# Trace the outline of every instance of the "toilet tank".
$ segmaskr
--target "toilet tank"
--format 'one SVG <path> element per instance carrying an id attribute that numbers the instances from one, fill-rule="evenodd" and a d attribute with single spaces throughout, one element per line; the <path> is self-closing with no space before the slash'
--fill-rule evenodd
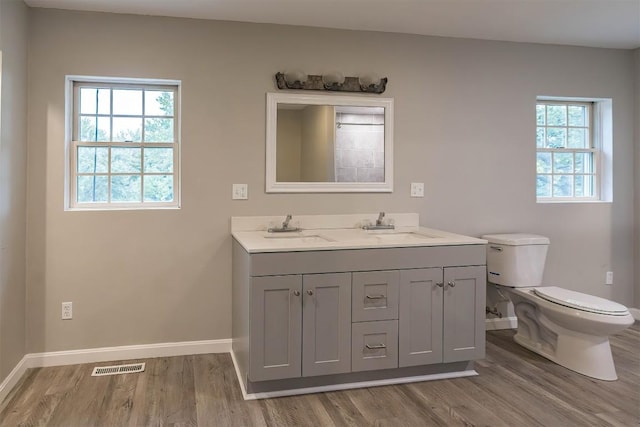
<path id="1" fill-rule="evenodd" d="M 487 250 L 487 271 L 488 281 L 495 284 L 513 287 L 532 287 L 541 285 L 547 251 L 550 242 L 547 237 L 531 234 L 516 233 L 512 234 L 494 234 L 481 236 L 488 241 Z"/>

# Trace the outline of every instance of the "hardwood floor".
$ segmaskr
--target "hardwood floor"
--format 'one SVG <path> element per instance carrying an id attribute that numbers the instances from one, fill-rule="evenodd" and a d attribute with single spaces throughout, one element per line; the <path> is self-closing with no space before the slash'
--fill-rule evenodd
<path id="1" fill-rule="evenodd" d="M 594 380 L 561 367 L 513 343 L 513 331 L 495 331 L 487 333 L 487 358 L 476 363 L 479 376 L 473 377 L 253 401 L 243 401 L 230 356 L 226 354 L 215 354 L 149 359 L 144 373 L 102 377 L 90 377 L 93 364 L 33 369 L 27 373 L 9 397 L 0 415 L 0 426 L 338 426 L 546 426 L 640 426 L 640 323 L 611 338 L 619 380 L 612 382 Z"/>

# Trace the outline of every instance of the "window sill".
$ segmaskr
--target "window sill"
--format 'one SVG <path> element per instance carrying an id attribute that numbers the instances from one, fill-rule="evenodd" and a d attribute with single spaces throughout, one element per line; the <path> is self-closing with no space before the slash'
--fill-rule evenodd
<path id="1" fill-rule="evenodd" d="M 537 199 L 536 202 L 538 204 L 610 204 L 613 202 L 609 200 L 543 200 Z"/>
<path id="2" fill-rule="evenodd" d="M 106 206 L 82 207 L 69 207 L 65 208 L 65 212 L 85 212 L 98 211 L 102 212 L 109 211 L 142 211 L 165 210 L 180 210 L 181 206 L 178 205 L 174 206 L 124 206 L 110 207 Z"/>

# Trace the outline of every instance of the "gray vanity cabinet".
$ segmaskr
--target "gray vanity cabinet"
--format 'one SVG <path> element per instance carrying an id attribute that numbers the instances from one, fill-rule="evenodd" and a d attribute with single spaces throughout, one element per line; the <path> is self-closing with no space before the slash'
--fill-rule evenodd
<path id="1" fill-rule="evenodd" d="M 337 273 L 335 274 L 318 274 L 254 277 L 251 286 L 251 326 L 250 345 L 251 351 L 249 377 L 251 381 L 259 381 L 343 373 L 351 371 L 351 273 Z"/>
<path id="2" fill-rule="evenodd" d="M 466 266 L 462 267 L 432 268 L 401 271 L 400 280 L 399 349 L 399 366 L 403 367 L 439 363 L 446 363 L 483 358 L 485 353 L 484 303 L 485 299 L 486 271 L 485 266 Z"/>
<path id="3" fill-rule="evenodd" d="M 483 244 L 463 245 L 249 253 L 234 239 L 233 250 L 233 331 L 232 354 L 239 376 L 248 393 L 272 392 L 367 381 L 392 380 L 447 372 L 454 374 L 468 371 L 470 361 L 484 357 L 484 323 L 486 252 Z"/>

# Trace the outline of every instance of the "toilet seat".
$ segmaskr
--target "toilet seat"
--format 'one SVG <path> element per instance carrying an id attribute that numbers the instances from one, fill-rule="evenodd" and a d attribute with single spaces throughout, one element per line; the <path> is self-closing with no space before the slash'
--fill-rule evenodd
<path id="1" fill-rule="evenodd" d="M 618 316 L 624 316 L 630 314 L 625 306 L 606 299 L 581 293 L 558 287 L 537 287 L 532 290 L 536 295 L 550 302 L 565 306 L 582 311 L 600 314 Z"/>

